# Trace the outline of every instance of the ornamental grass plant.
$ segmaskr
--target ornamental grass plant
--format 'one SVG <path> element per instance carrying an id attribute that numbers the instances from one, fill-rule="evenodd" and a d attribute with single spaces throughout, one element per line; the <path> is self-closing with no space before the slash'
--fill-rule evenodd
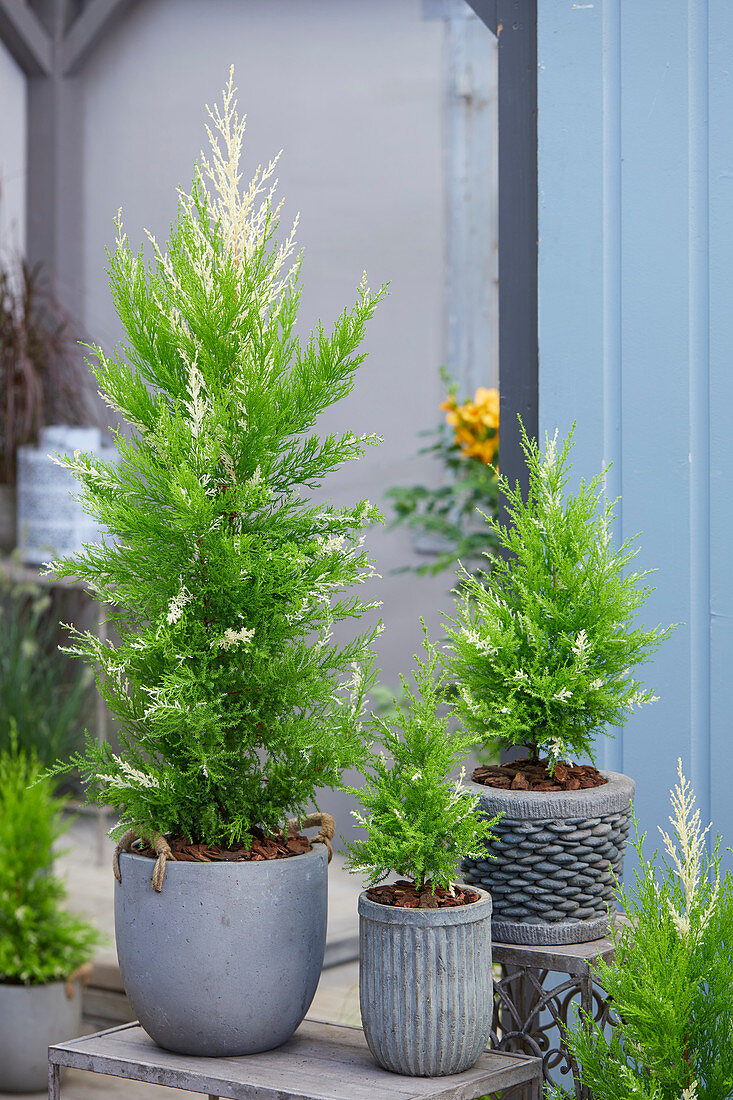
<path id="1" fill-rule="evenodd" d="M 491 567 L 474 575 L 463 569 L 456 595 L 456 612 L 446 623 L 451 653 L 447 668 L 457 684 L 456 710 L 466 729 L 480 735 L 488 748 L 525 746 L 533 763 L 545 752 L 551 775 L 558 761 L 594 758 L 594 740 L 610 726 L 623 726 L 633 710 L 656 701 L 656 696 L 635 677 L 634 667 L 645 664 L 673 628 L 637 626 L 637 615 L 653 589 L 643 583 L 648 573 L 628 569 L 635 554 L 634 538 L 615 548 L 610 535 L 614 503 L 602 501 L 602 474 L 581 483 L 575 493 L 567 492 L 573 431 L 562 443 L 549 439 L 543 453 L 519 422 L 529 478 L 527 499 L 500 474 L 499 484 L 510 522 L 504 526 L 488 515 L 486 521 L 499 540 L 503 555 L 491 558 Z"/>
<path id="2" fill-rule="evenodd" d="M 430 642 L 423 623 L 425 660 L 415 655 L 414 686 L 402 676 L 405 703 L 395 702 L 395 719 L 391 725 L 381 717 L 373 718 L 381 751 L 370 753 L 360 770 L 365 780 L 363 788 L 346 788 L 360 803 L 364 811 L 353 811 L 358 825 L 366 831 L 368 837 L 346 845 L 348 870 L 365 876 L 371 886 L 382 881 L 392 872 L 410 879 L 418 892 L 428 885 L 433 892 L 438 886 L 450 891 L 458 865 L 463 858 L 485 858 L 483 843 L 489 838 L 497 818 L 489 820 L 477 814 L 478 798 L 463 791 L 460 780 L 450 779 L 477 739 L 460 731 L 450 733 L 444 706 L 448 679 L 441 667 L 438 645 Z"/>
<path id="3" fill-rule="evenodd" d="M 322 436 L 313 428 L 321 411 L 351 393 L 365 328 L 386 288 L 373 293 L 363 278 L 355 300 L 328 331 L 320 322 L 305 339 L 294 332 L 301 294 L 302 255 L 295 252 L 294 230 L 280 235 L 280 207 L 274 200 L 276 157 L 242 189 L 241 166 L 245 121 L 239 117 L 231 73 L 220 108 L 210 111 L 210 153 L 201 157 L 190 192 L 179 191 L 178 214 L 165 249 L 150 235 L 151 261 L 129 245 L 120 220 L 109 267 L 111 289 L 127 338 L 113 357 L 95 346 L 92 367 L 106 401 L 132 428 L 115 432 L 120 464 L 105 463 L 89 453 L 57 457 L 79 479 L 86 508 L 113 536 L 49 567 L 56 576 L 79 576 L 107 607 L 116 642 L 73 629 L 70 650 L 94 666 L 100 691 L 122 727 L 120 755 L 90 738 L 84 753 L 74 758 L 93 802 L 111 804 L 120 816 L 115 836 L 130 828 L 147 837 L 166 833 L 209 844 L 246 843 L 254 827 L 271 833 L 310 804 L 318 787 L 333 785 L 363 754 L 362 709 L 373 675 L 373 644 L 381 625 L 333 637 L 338 624 L 352 625 L 379 605 L 359 597 L 357 588 L 376 574 L 361 537 L 364 526 L 382 517 L 366 499 L 346 508 L 312 503 L 310 495 L 332 471 L 359 457 L 378 440 L 348 431 Z"/>
<path id="4" fill-rule="evenodd" d="M 639 865 L 633 885 L 617 888 L 617 899 L 627 920 L 614 928 L 615 956 L 612 963 L 594 963 L 595 978 L 608 997 L 615 1022 L 612 1032 L 582 1014 L 566 1035 L 567 1046 L 580 1069 L 583 1083 L 596 1100 L 727 1100 L 733 1093 L 733 876 L 721 876 L 720 837 L 710 855 L 705 844 L 710 826 L 703 830 L 692 789 L 678 762 L 678 782 L 672 792 L 671 834 L 662 831 L 664 853 L 644 859 L 644 836 L 635 836 Z"/>
<path id="5" fill-rule="evenodd" d="M 90 924 L 64 909 L 65 885 L 52 871 L 56 843 L 68 826 L 62 816 L 63 803 L 54 796 L 52 780 L 41 777 L 41 766 L 35 754 L 21 751 L 14 735 L 10 747 L 0 752 L 0 983 L 32 985 L 65 980 L 82 964 L 88 961 L 102 937 Z"/>

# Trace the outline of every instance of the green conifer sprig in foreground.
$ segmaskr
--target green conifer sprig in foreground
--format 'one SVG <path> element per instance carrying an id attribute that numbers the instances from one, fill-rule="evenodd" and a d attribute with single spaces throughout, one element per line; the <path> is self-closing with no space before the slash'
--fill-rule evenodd
<path id="1" fill-rule="evenodd" d="M 54 798 L 51 780 L 40 778 L 41 767 L 36 756 L 19 750 L 16 735 L 12 735 L 9 749 L 0 753 L 0 983 L 35 984 L 65 980 L 83 963 L 89 959 L 102 937 L 89 923 L 64 909 L 66 891 L 62 880 L 53 874 L 54 846 L 67 827 L 62 818 L 62 802 Z"/>
<path id="2" fill-rule="evenodd" d="M 70 650 L 93 664 L 103 697 L 122 725 L 120 757 L 89 739 L 85 753 L 72 762 L 81 769 L 91 801 L 112 804 L 120 813 L 117 835 L 130 826 L 146 836 L 169 832 L 207 843 L 245 841 L 255 825 L 270 831 L 310 804 L 316 787 L 332 785 L 363 752 L 362 709 L 373 675 L 372 645 L 381 624 L 337 644 L 333 626 L 357 620 L 379 605 L 359 598 L 354 589 L 375 575 L 360 532 L 381 514 L 367 500 L 346 508 L 311 503 L 308 492 L 344 463 L 358 458 L 378 439 L 348 432 L 321 436 L 313 429 L 319 413 L 352 390 L 366 325 L 386 288 L 372 294 L 363 278 L 354 307 L 343 312 L 329 333 L 320 323 L 306 340 L 294 333 L 301 292 L 301 255 L 295 256 L 292 232 L 278 244 L 279 208 L 273 202 L 275 159 L 242 191 L 239 177 L 245 120 L 238 117 L 231 73 L 221 107 L 214 110 L 210 160 L 203 156 L 190 193 L 179 192 L 179 210 L 165 251 L 152 237 L 153 262 L 132 251 L 120 224 L 109 268 L 112 293 L 127 339 L 112 358 L 97 346 L 92 366 L 108 404 L 133 427 L 130 439 L 116 431 L 119 465 L 85 454 L 57 457 L 80 481 L 85 506 L 114 536 L 48 568 L 57 575 L 81 577 L 110 609 L 113 642 L 73 630 Z"/>
<path id="3" fill-rule="evenodd" d="M 367 838 L 347 845 L 347 869 L 365 875 L 373 886 L 393 872 L 413 880 L 418 891 L 426 884 L 450 889 L 459 861 L 464 857 L 485 858 L 484 842 L 496 821 L 478 817 L 478 798 L 465 793 L 450 777 L 477 739 L 461 732 L 449 733 L 448 718 L 438 712 L 445 700 L 446 674 L 440 668 L 438 646 L 430 643 L 423 623 L 425 660 L 415 657 L 414 687 L 402 676 L 406 703 L 395 702 L 396 718 L 393 728 L 379 716 L 374 719 L 379 738 L 391 761 L 381 753 L 371 753 L 366 764 L 359 769 L 366 779 L 363 788 L 347 788 L 363 806 L 365 813 L 353 812 L 359 825 L 367 831 Z"/>
<path id="4" fill-rule="evenodd" d="M 636 615 L 652 591 L 642 582 L 647 573 L 626 570 L 636 552 L 631 538 L 617 548 L 611 543 L 612 503 L 601 500 L 602 473 L 588 483 L 582 480 L 576 493 L 566 493 L 573 431 L 561 445 L 550 439 L 543 454 L 519 422 L 529 477 L 529 491 L 525 501 L 518 485 L 512 488 L 504 477 L 498 478 L 510 521 L 505 527 L 487 516 L 487 522 L 499 538 L 504 556 L 491 556 L 491 569 L 477 574 L 462 573 L 455 617 L 447 621 L 452 656 L 447 664 L 458 685 L 457 711 L 466 728 L 477 732 L 490 746 L 526 745 L 532 760 L 546 752 L 552 769 L 558 760 L 594 759 L 594 739 L 607 725 L 623 726 L 634 709 L 657 699 L 633 674 L 634 667 L 647 662 L 673 628 L 635 626 Z"/>
<path id="5" fill-rule="evenodd" d="M 618 902 L 628 922 L 614 930 L 615 956 L 612 964 L 594 963 L 595 978 L 609 996 L 615 1025 L 611 1034 L 591 1018 L 582 1018 L 567 1034 L 567 1045 L 578 1063 L 585 1085 L 596 1100 L 726 1100 L 733 1095 L 733 879 L 729 873 L 721 880 L 719 842 L 709 857 L 704 843 L 708 829 L 702 829 L 692 790 L 678 763 L 679 782 L 672 792 L 672 836 L 662 833 L 666 855 L 645 860 L 642 848 L 645 838 L 637 834 L 635 846 L 641 863 L 633 885 L 617 891 Z"/>

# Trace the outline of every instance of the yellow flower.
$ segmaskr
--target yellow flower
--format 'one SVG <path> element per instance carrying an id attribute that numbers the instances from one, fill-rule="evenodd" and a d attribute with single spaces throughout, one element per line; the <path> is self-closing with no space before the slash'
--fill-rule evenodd
<path id="1" fill-rule="evenodd" d="M 495 461 L 499 445 L 499 391 L 495 388 L 478 387 L 472 400 L 468 399 L 461 405 L 457 404 L 455 395 L 450 394 L 440 406 L 446 413 L 446 421 L 454 430 L 454 439 L 466 457 L 474 457 L 487 464 L 491 464 Z"/>

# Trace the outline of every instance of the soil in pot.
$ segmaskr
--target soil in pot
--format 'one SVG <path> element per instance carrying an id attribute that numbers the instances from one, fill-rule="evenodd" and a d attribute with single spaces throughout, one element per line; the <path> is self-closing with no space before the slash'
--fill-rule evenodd
<path id="1" fill-rule="evenodd" d="M 473 903 L 479 900 L 479 894 L 460 885 L 456 885 L 453 893 L 440 886 L 436 887 L 434 892 L 429 884 L 426 884 L 418 891 L 414 882 L 400 880 L 395 883 L 373 887 L 365 891 L 369 900 L 384 905 L 409 909 L 432 909 L 457 907 Z"/>
<path id="2" fill-rule="evenodd" d="M 300 855 L 311 850 L 312 846 L 309 839 L 301 834 L 284 837 L 280 835 L 266 835 L 259 829 L 253 830 L 250 844 L 241 843 L 228 847 L 193 842 L 187 837 L 178 837 L 168 838 L 168 843 L 172 853 L 168 858 L 176 861 L 191 862 L 216 862 L 259 861 L 271 859 L 280 859 Z M 157 860 L 157 854 L 149 844 L 135 849 L 139 854 Z"/>
<path id="3" fill-rule="evenodd" d="M 579 765 L 562 762 L 557 762 L 553 774 L 550 773 L 549 760 L 532 761 L 528 757 L 500 765 L 486 765 L 477 767 L 471 776 L 474 782 L 499 789 L 533 791 L 551 791 L 588 789 L 606 784 L 607 780 L 593 765 Z"/>

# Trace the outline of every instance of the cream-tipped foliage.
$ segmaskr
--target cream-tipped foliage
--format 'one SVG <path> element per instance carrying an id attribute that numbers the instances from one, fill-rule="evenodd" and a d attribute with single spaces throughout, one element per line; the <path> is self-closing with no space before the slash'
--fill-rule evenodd
<path id="1" fill-rule="evenodd" d="M 118 465 L 82 453 L 57 458 L 81 483 L 85 508 L 115 536 L 51 567 L 57 575 L 81 577 L 110 609 L 110 639 L 74 629 L 69 650 L 93 664 L 102 694 L 122 725 L 120 755 L 90 739 L 80 766 L 92 801 L 113 804 L 120 818 L 116 833 L 130 826 L 145 834 L 176 833 L 212 843 L 246 839 L 254 827 L 273 829 L 309 805 L 317 787 L 333 785 L 363 751 L 362 709 L 373 675 L 373 643 L 379 624 L 357 635 L 335 626 L 354 622 L 379 606 L 354 590 L 376 574 L 363 544 L 362 529 L 381 515 L 367 500 L 343 509 L 310 501 L 326 476 L 379 440 L 347 431 L 321 437 L 313 428 L 319 413 L 352 390 L 366 326 L 386 288 L 372 294 L 363 279 L 354 306 L 344 310 L 328 333 L 320 323 L 305 340 L 294 333 L 301 291 L 301 255 L 294 256 L 294 229 L 278 241 L 279 207 L 274 204 L 276 158 L 243 188 L 241 167 L 245 120 L 238 115 L 232 73 L 220 106 L 210 112 L 210 150 L 196 169 L 191 192 L 179 191 L 178 216 L 165 249 L 151 235 L 152 263 L 130 249 L 119 215 L 117 241 L 109 266 L 111 289 L 127 338 L 114 357 L 96 346 L 93 368 L 105 399 L 134 429 L 131 439 L 117 431 Z"/>
<path id="2" fill-rule="evenodd" d="M 485 844 L 498 817 L 489 820 L 478 815 L 479 799 L 462 789 L 461 779 L 451 782 L 450 775 L 468 754 L 477 739 L 460 731 L 450 733 L 446 714 L 440 713 L 447 687 L 447 676 L 440 668 L 439 646 L 431 644 L 423 623 L 425 660 L 415 657 L 414 687 L 402 676 L 405 704 L 394 701 L 395 716 L 391 724 L 376 716 L 374 720 L 382 751 L 369 754 L 359 769 L 366 780 L 362 788 L 348 788 L 365 810 L 354 814 L 358 825 L 367 832 L 366 838 L 347 845 L 348 869 L 365 877 L 373 885 L 393 872 L 413 880 L 419 890 L 425 884 L 449 888 L 462 858 L 485 858 Z"/>
<path id="3" fill-rule="evenodd" d="M 567 1035 L 568 1046 L 581 1068 L 584 1083 L 597 1100 L 728 1100 L 733 1094 L 733 879 L 728 873 L 721 882 L 719 842 L 710 857 L 704 844 L 710 827 L 702 828 L 691 785 L 685 778 L 679 761 L 677 786 L 671 791 L 672 834 L 662 832 L 665 852 L 660 865 L 656 854 L 646 861 L 642 849 L 644 838 L 637 833 L 635 845 L 640 863 L 633 886 L 618 889 L 618 899 L 628 921 L 613 932 L 616 949 L 613 964 L 599 963 L 594 967 L 598 983 L 608 993 L 616 1023 L 612 1033 L 591 1019 L 579 1020 Z"/>
<path id="4" fill-rule="evenodd" d="M 575 493 L 567 492 L 573 431 L 563 442 L 548 438 L 544 452 L 526 434 L 520 422 L 529 478 L 528 496 L 500 475 L 499 484 L 510 522 L 504 526 L 485 516 L 503 551 L 503 556 L 492 555 L 485 574 L 462 572 L 454 617 L 447 622 L 452 656 L 449 665 L 458 687 L 457 711 L 466 728 L 482 735 L 488 746 L 526 746 L 534 758 L 545 752 L 552 768 L 560 760 L 593 760 L 595 737 L 610 726 L 623 726 L 634 709 L 655 702 L 657 697 L 634 677 L 635 666 L 645 663 L 672 630 L 660 627 L 648 629 L 638 626 L 637 615 L 652 590 L 644 585 L 645 573 L 628 570 L 635 553 L 632 539 L 615 548 L 608 535 L 614 506 L 602 499 L 602 475 L 580 483 Z"/>

